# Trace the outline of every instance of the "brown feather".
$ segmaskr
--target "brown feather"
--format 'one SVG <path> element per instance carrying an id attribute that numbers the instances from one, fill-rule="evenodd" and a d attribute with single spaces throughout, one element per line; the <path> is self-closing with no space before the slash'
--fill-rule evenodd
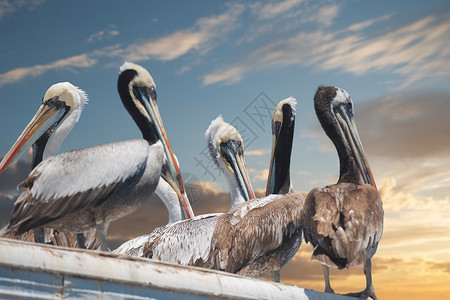
<path id="1" fill-rule="evenodd" d="M 348 183 L 339 183 L 341 184 L 330 185 L 322 189 L 317 188 L 311 191 L 306 198 L 302 221 L 306 242 L 311 242 L 314 248 L 312 259 L 317 260 L 330 267 L 343 268 L 350 268 L 363 264 L 366 260 L 371 258 L 375 252 L 383 231 L 383 211 L 381 198 L 377 190 L 369 184 L 359 185 Z"/>
<path id="2" fill-rule="evenodd" d="M 208 267 L 247 276 L 260 277 L 281 269 L 295 254 L 302 240 L 301 221 L 301 213 L 304 202 L 304 194 L 297 193 L 283 196 L 275 195 L 260 199 L 255 199 L 237 206 L 219 218 L 212 239 Z M 251 209 L 251 204 L 262 203 L 266 201 L 265 205 L 257 205 Z"/>

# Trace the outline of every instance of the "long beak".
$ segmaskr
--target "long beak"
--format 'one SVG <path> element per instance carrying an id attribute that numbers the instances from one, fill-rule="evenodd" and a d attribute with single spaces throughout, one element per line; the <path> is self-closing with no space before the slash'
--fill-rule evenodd
<path id="1" fill-rule="evenodd" d="M 376 188 L 376 184 L 371 170 L 363 148 L 363 146 L 359 136 L 354 118 L 353 113 L 349 111 L 344 105 L 339 105 L 337 111 L 342 118 L 344 122 L 338 119 L 345 134 L 353 153 L 361 173 L 364 182 L 370 184 Z"/>
<path id="2" fill-rule="evenodd" d="M 138 88 L 141 96 L 147 100 L 143 102 L 159 137 L 163 145 L 167 159 L 167 167 L 163 177 L 171 186 L 177 194 L 187 218 L 192 218 L 194 214 L 185 190 L 178 163 L 171 148 L 159 111 L 156 101 L 148 91 L 147 87 L 143 88 Z"/>
<path id="3" fill-rule="evenodd" d="M 183 194 L 179 187 L 181 182 L 176 181 L 176 177 L 171 170 L 170 163 L 165 155 L 166 159 L 162 167 L 161 173 L 161 177 L 169 184 L 176 193 L 179 201 L 180 206 L 182 207 L 183 219 L 189 219 L 195 216 L 187 195 L 185 190 Z M 177 160 L 173 163 L 178 165 Z M 181 174 L 180 177 L 181 179 Z"/>
<path id="4" fill-rule="evenodd" d="M 50 107 L 43 103 L 35 115 L 0 163 L 0 173 L 7 169 L 12 164 L 20 158 L 45 132 L 60 121 L 64 116 L 67 111 L 66 107 Z"/>
<path id="5" fill-rule="evenodd" d="M 267 196 L 274 193 L 273 192 L 275 187 L 275 174 L 274 176 L 275 168 L 275 163 L 274 158 L 275 150 L 278 139 L 278 134 L 273 134 L 273 138 L 272 149 L 270 164 L 268 177 L 266 189 L 266 196 Z"/>
<path id="6" fill-rule="evenodd" d="M 231 159 L 230 164 L 234 171 L 237 181 L 245 199 L 247 201 L 255 198 L 255 194 L 251 185 L 249 174 L 244 160 L 242 156 L 237 154 L 230 148 L 225 145 L 224 150 L 228 152 L 229 156 Z"/>

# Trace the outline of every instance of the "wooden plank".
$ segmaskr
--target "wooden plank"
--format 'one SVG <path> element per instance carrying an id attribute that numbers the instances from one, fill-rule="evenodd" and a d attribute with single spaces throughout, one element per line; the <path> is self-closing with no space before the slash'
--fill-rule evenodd
<path id="1" fill-rule="evenodd" d="M 102 252 L 50 246 L 0 238 L 0 299 L 8 299 L 89 298 L 126 299 L 206 299 L 214 298 L 232 299 L 354 299 L 347 297 L 323 293 L 284 284 L 265 281 L 212 270 L 176 265 L 147 259 L 135 258 Z"/>

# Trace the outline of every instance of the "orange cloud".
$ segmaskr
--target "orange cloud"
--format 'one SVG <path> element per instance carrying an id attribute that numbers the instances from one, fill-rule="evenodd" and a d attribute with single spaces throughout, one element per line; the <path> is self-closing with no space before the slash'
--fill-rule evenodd
<path id="1" fill-rule="evenodd" d="M 211 193 L 215 195 L 222 193 L 223 193 L 223 191 L 220 184 L 218 182 L 214 181 L 196 181 L 192 183 L 192 185 L 198 187 Z"/>
<path id="2" fill-rule="evenodd" d="M 259 171 L 252 169 L 249 170 L 250 174 L 253 174 L 252 180 L 255 181 L 267 181 L 269 173 L 269 171 L 270 170 L 266 169 Z"/>
<path id="3" fill-rule="evenodd" d="M 260 149 L 258 150 L 246 150 L 245 152 L 245 156 L 261 156 L 267 154 L 268 154 L 272 151 L 269 149 Z"/>
<path id="4" fill-rule="evenodd" d="M 372 271 L 375 290 L 379 299 L 422 299 L 430 297 L 434 299 L 444 299 L 450 290 L 450 286 L 447 284 L 450 261 L 438 262 L 430 260 L 426 260 L 422 258 L 404 259 L 400 253 L 396 256 L 386 257 L 377 253 L 372 261 L 373 265 Z M 323 273 L 320 264 L 309 259 L 312 252 L 310 245 L 302 244 L 297 254 L 281 271 L 281 282 L 289 284 L 301 286 L 305 288 L 323 291 L 324 287 Z M 353 292 L 361 290 L 365 287 L 365 279 L 362 266 L 347 270 L 330 269 L 330 278 L 332 286 L 337 293 L 344 293 Z"/>

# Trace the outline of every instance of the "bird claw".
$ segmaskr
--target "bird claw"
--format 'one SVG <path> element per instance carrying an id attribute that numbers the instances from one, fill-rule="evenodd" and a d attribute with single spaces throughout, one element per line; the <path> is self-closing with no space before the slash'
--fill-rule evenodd
<path id="1" fill-rule="evenodd" d="M 355 297 L 361 299 L 365 299 L 370 300 L 368 299 L 374 300 L 378 300 L 374 292 L 365 290 L 364 291 L 353 293 L 349 293 L 344 295 L 346 296 Z"/>

